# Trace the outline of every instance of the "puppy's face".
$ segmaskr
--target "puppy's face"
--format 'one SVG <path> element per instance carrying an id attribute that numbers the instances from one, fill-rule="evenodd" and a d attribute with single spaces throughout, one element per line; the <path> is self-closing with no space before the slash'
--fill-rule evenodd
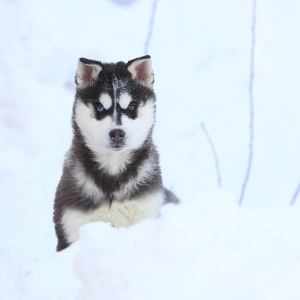
<path id="1" fill-rule="evenodd" d="M 149 134 L 154 124 L 155 116 L 155 95 L 152 88 L 153 76 L 150 57 L 147 56 L 130 61 L 126 65 L 123 61 L 115 64 L 105 64 L 95 61 L 83 59 L 79 60 L 76 78 L 77 89 L 74 110 L 74 120 L 79 128 L 87 146 L 92 150 L 96 152 L 121 152 L 130 149 L 136 149 L 143 145 Z"/>

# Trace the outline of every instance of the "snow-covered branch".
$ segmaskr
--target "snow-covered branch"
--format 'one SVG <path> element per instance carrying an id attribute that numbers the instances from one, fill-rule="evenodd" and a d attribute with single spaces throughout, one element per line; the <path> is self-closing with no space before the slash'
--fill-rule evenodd
<path id="1" fill-rule="evenodd" d="M 214 157 L 216 169 L 218 184 L 219 188 L 222 188 L 222 181 L 220 169 L 219 162 L 216 150 L 213 142 L 208 132 L 207 131 L 204 123 L 201 123 L 201 126 L 204 133 L 208 141 L 212 152 Z"/>
<path id="2" fill-rule="evenodd" d="M 294 193 L 292 199 L 290 203 L 290 206 L 294 205 L 298 196 L 300 193 L 300 182 Z"/>
<path id="3" fill-rule="evenodd" d="M 155 17 L 156 11 L 158 0 L 154 0 L 153 2 L 151 15 L 149 23 L 147 38 L 145 43 L 144 54 L 145 55 L 147 55 L 149 50 L 149 45 L 151 40 L 153 29 Z"/>
<path id="4" fill-rule="evenodd" d="M 248 164 L 244 181 L 242 186 L 241 191 L 239 202 L 240 207 L 242 204 L 245 193 L 246 188 L 248 183 L 251 170 L 252 166 L 253 154 L 254 130 L 254 114 L 253 91 L 254 69 L 254 62 L 255 40 L 255 36 L 256 14 L 256 0 L 253 0 L 252 21 L 252 39 L 251 43 L 250 62 L 250 72 L 249 91 L 250 113 L 250 124 L 249 128 L 250 130 L 249 153 Z"/>

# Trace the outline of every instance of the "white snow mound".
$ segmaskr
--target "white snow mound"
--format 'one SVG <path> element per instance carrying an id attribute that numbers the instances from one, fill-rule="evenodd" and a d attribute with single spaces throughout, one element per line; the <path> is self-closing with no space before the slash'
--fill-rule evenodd
<path id="1" fill-rule="evenodd" d="M 299 208 L 295 207 L 282 210 L 251 210 L 238 207 L 235 200 L 225 192 L 215 191 L 200 194 L 193 199 L 179 205 L 168 205 L 163 208 L 161 217 L 157 220 L 145 220 L 129 228 L 117 230 L 104 223 L 90 223 L 81 228 L 79 240 L 68 249 L 38 262 L 35 266 L 17 279 L 22 287 L 22 299 L 126 299 L 134 300 L 149 299 L 228 299 L 232 300 L 251 299 L 299 299 L 300 287 L 297 279 L 300 275 L 300 242 L 294 230 L 300 226 Z"/>

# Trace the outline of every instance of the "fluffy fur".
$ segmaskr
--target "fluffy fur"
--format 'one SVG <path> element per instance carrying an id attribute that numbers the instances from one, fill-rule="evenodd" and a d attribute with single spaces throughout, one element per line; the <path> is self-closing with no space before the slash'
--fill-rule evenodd
<path id="1" fill-rule="evenodd" d="M 178 203 L 176 196 L 163 187 L 158 154 L 152 139 L 152 132 L 155 121 L 156 98 L 153 88 L 153 75 L 150 56 L 145 56 L 125 63 L 121 62 L 108 64 L 83 58 L 79 60 L 75 81 L 77 85 L 72 117 L 73 135 L 72 145 L 66 156 L 62 176 L 57 188 L 54 207 L 54 218 L 55 228 L 58 240 L 57 251 L 63 250 L 78 239 L 78 230 L 85 223 L 96 221 L 108 222 L 115 227 L 126 227 L 146 218 L 156 218 L 163 203 L 171 202 Z"/>

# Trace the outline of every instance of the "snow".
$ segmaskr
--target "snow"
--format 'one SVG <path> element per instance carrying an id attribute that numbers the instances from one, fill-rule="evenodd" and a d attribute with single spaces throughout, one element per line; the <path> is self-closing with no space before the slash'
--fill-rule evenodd
<path id="1" fill-rule="evenodd" d="M 300 263 L 299 257 L 300 243 L 297 230 L 300 224 L 298 207 L 281 210 L 262 210 L 240 209 L 232 195 L 217 190 L 199 194 L 194 198 L 181 204 L 180 209 L 173 205 L 168 205 L 162 210 L 163 217 L 158 220 L 146 220 L 128 229 L 117 230 L 104 223 L 91 223 L 82 227 L 79 241 L 68 249 L 57 254 L 52 254 L 26 265 L 20 258 L 7 256 L 4 252 L 1 256 L 3 279 L 7 279 L 7 274 L 16 274 L 7 283 L 1 279 L 3 299 L 14 299 L 12 291 L 23 299 L 208 299 L 280 299 L 299 299 L 300 289 L 298 282 Z"/>
<path id="2" fill-rule="evenodd" d="M 300 2 L 257 1 L 257 11 L 254 80 L 254 150 L 253 165 L 242 208 L 237 205 L 247 166 L 249 137 L 249 95 L 252 1 L 210 1 L 174 0 L 158 1 L 149 52 L 152 57 L 158 103 L 155 139 L 160 152 L 164 183 L 180 197 L 182 204 L 164 206 L 160 220 L 144 220 L 131 228 L 117 230 L 104 223 L 92 223 L 82 227 L 79 241 L 61 253 L 55 253 L 56 240 L 52 219 L 53 197 L 61 174 L 64 155 L 70 145 L 72 134 L 70 121 L 74 94 L 74 76 L 79 56 L 106 62 L 132 59 L 143 55 L 153 1 L 140 0 L 96 1 L 26 1 L 15 0 L 0 2 L 1 35 L 0 40 L 0 177 L 0 299 L 231 299 L 278 299 L 291 300 L 300 298 L 299 195 L 294 206 L 288 206 L 300 182 L 299 95 L 300 42 L 297 38 L 300 28 L 298 17 Z M 214 158 L 208 141 L 201 127 L 203 122 L 218 154 L 222 179 L 222 190 L 219 190 Z"/>

